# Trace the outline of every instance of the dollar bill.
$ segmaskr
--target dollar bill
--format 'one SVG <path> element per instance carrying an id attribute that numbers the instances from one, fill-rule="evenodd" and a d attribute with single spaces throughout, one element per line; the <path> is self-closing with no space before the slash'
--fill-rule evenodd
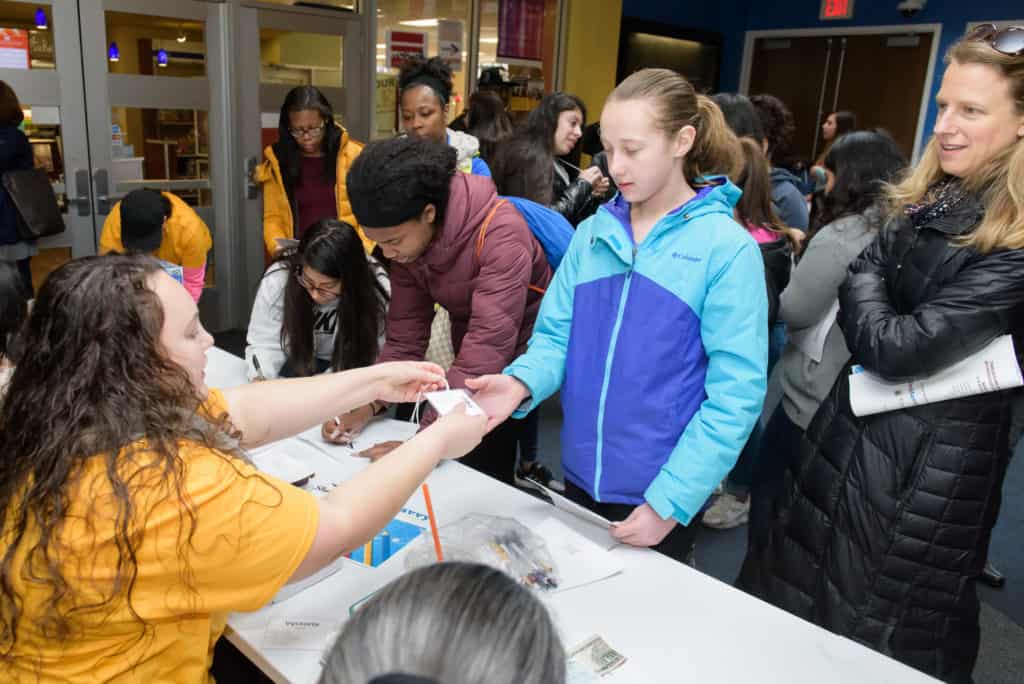
<path id="1" fill-rule="evenodd" d="M 568 658 L 568 682 L 575 684 L 584 684 L 595 681 L 624 664 L 627 658 L 610 646 L 602 637 L 595 635 L 585 640 L 570 651 Z"/>

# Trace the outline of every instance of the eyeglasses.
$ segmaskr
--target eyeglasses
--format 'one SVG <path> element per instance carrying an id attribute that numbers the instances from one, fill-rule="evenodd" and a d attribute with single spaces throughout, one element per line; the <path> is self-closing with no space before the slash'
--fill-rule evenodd
<path id="1" fill-rule="evenodd" d="M 976 41 L 988 43 L 993 49 L 1007 56 L 1019 56 L 1024 55 L 1024 27 L 1012 26 L 1000 30 L 993 24 L 982 24 L 977 27 L 965 37 L 965 41 Z"/>
<path id="2" fill-rule="evenodd" d="M 329 287 L 324 287 L 316 285 L 306 277 L 302 271 L 301 267 L 297 267 L 294 271 L 296 279 L 300 285 L 312 294 L 317 293 L 323 296 L 332 297 L 340 295 L 342 284 L 338 283 Z"/>
<path id="3" fill-rule="evenodd" d="M 326 126 L 326 122 L 322 122 L 319 126 L 308 128 L 288 128 L 289 133 L 296 139 L 300 139 L 304 137 L 314 138 L 313 139 L 321 137 L 323 134 Z"/>

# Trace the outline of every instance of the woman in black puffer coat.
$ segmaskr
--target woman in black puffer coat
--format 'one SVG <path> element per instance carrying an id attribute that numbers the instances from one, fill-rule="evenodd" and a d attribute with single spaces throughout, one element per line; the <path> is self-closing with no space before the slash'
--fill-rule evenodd
<path id="1" fill-rule="evenodd" d="M 974 582 L 984 566 L 1008 460 L 1020 432 L 1024 389 L 1011 389 L 857 418 L 850 409 L 848 373 L 843 372 L 809 427 L 767 538 L 749 549 L 739 581 L 741 587 L 797 615 L 948 682 L 970 682 L 979 644 L 978 603 Z M 855 363 L 891 380 L 927 377 L 977 351 L 1001 335 L 1012 334 L 1020 363 L 1024 342 L 1024 102 L 1024 55 L 1004 54 L 1005 44 L 991 32 L 969 36 L 951 47 L 939 99 L 940 109 L 934 137 L 912 177 L 890 191 L 895 204 L 903 206 L 871 246 L 854 262 L 840 292 L 839 323 Z"/>

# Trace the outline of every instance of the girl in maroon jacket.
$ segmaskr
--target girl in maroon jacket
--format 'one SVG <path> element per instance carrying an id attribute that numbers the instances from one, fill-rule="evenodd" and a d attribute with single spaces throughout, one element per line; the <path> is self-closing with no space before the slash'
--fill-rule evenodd
<path id="1" fill-rule="evenodd" d="M 446 376 L 452 388 L 464 388 L 466 378 L 499 372 L 526 349 L 543 293 L 552 275 L 547 259 L 522 216 L 511 204 L 500 199 L 490 178 L 457 173 L 455 151 L 443 143 L 409 136 L 369 144 L 354 162 L 346 180 L 356 220 L 391 262 L 391 299 L 385 344 L 377 362 L 425 358 L 436 303 L 447 309 L 451 317 L 452 341 L 456 357 Z M 506 483 L 512 484 L 519 421 L 509 421 L 492 431 L 475 451 L 461 461 Z M 342 417 L 334 434 L 358 432 L 378 408 L 370 405 Z"/>

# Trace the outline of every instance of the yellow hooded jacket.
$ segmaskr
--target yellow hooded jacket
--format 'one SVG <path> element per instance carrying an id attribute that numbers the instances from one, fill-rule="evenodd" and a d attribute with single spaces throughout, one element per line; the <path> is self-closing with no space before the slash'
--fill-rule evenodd
<path id="1" fill-rule="evenodd" d="M 270 255 L 280 250 L 276 238 L 295 239 L 294 220 L 283 181 L 280 166 L 271 146 L 264 149 L 265 161 L 253 172 L 253 181 L 263 184 L 263 195 L 264 209 L 263 228 L 265 248 Z M 352 140 L 345 129 L 339 126 L 343 132 L 337 160 L 335 195 L 337 205 L 338 219 L 354 226 L 368 254 L 376 244 L 369 240 L 355 220 L 348 197 L 346 185 L 346 176 L 350 166 L 363 149 L 363 144 Z"/>
<path id="2" fill-rule="evenodd" d="M 171 202 L 172 212 L 166 222 L 164 238 L 156 255 L 161 260 L 190 269 L 205 267 L 208 253 L 212 246 L 212 238 L 208 227 L 193 209 L 182 199 L 170 192 L 160 192 Z M 121 202 L 117 202 L 111 210 L 103 224 L 99 245 L 100 254 L 124 251 L 121 235 Z"/>

